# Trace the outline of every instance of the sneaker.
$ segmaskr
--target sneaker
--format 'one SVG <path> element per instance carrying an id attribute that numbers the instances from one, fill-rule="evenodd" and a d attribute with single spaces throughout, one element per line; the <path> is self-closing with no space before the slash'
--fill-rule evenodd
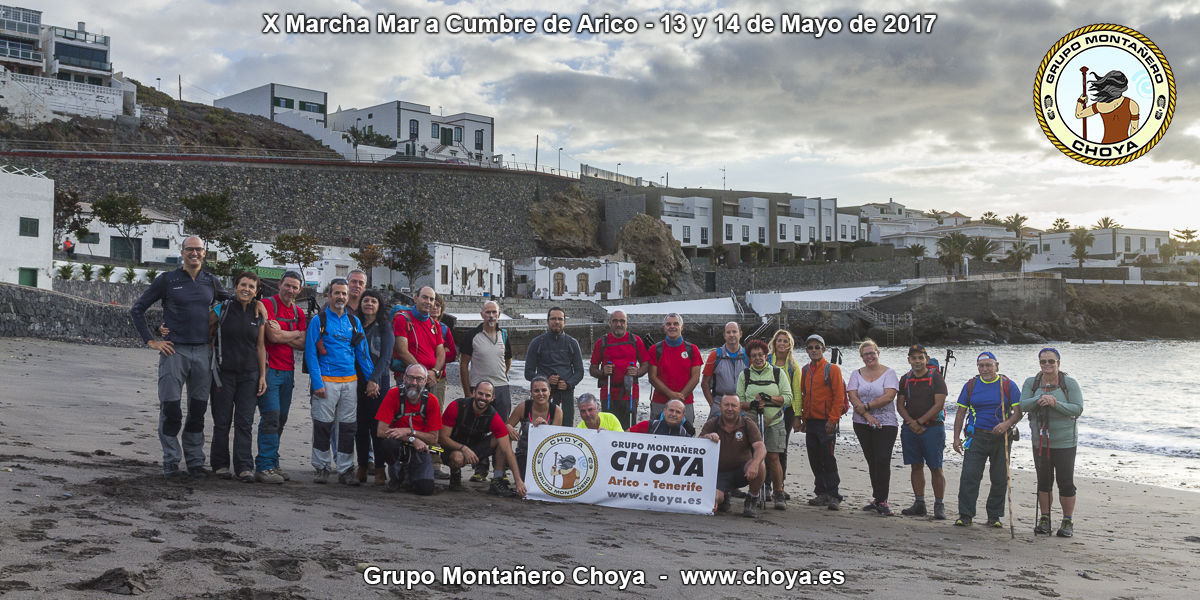
<path id="1" fill-rule="evenodd" d="M 183 479 L 187 474 L 186 472 L 181 470 L 175 469 L 175 470 L 164 472 L 163 477 L 170 481 L 178 481 Z"/>
<path id="2" fill-rule="evenodd" d="M 1064 518 L 1056 535 L 1063 538 L 1069 538 L 1073 536 L 1073 520 L 1070 518 Z"/>
<path id="3" fill-rule="evenodd" d="M 254 474 L 254 480 L 260 483 L 283 484 L 285 480 L 278 473 L 269 469 L 264 471 L 256 471 Z"/>
<path id="4" fill-rule="evenodd" d="M 511 497 L 516 495 L 516 492 L 510 488 L 507 481 L 503 478 L 492 478 L 488 491 L 490 494 L 502 497 Z"/>
<path id="5" fill-rule="evenodd" d="M 194 480 L 201 481 L 206 480 L 209 476 L 208 472 L 202 467 L 188 467 L 188 475 Z"/>
<path id="6" fill-rule="evenodd" d="M 827 506 L 829 502 L 829 497 L 823 494 L 819 494 L 811 498 L 807 502 L 809 506 Z"/>
<path id="7" fill-rule="evenodd" d="M 238 478 L 240 482 L 247 483 L 255 483 L 256 479 L 255 474 L 253 471 L 246 470 L 238 473 Z"/>
<path id="8" fill-rule="evenodd" d="M 448 489 L 452 491 L 460 491 L 464 489 L 462 481 L 462 473 L 461 469 L 451 469 Z"/>
<path id="9" fill-rule="evenodd" d="M 484 472 L 478 472 L 470 477 L 469 481 L 473 483 L 480 483 L 484 482 L 488 480 L 488 475 Z"/>
<path id="10" fill-rule="evenodd" d="M 355 473 L 353 473 L 351 469 L 347 469 L 339 473 L 338 478 L 338 483 L 352 487 L 356 487 L 360 485 Z"/>
<path id="11" fill-rule="evenodd" d="M 747 495 L 744 501 L 743 512 L 743 516 L 749 518 L 753 518 L 757 517 L 756 505 L 758 502 L 758 498 Z"/>
<path id="12" fill-rule="evenodd" d="M 385 484 L 387 479 L 386 468 L 382 466 L 374 468 L 374 486 L 381 486 Z"/>
<path id="13" fill-rule="evenodd" d="M 773 497 L 775 510 L 786 510 L 787 506 L 785 494 L 781 492 L 774 492 Z"/>
<path id="14" fill-rule="evenodd" d="M 943 503 L 935 503 L 934 510 L 934 520 L 946 520 L 945 508 Z"/>
<path id="15" fill-rule="evenodd" d="M 1003 528 L 1003 524 L 999 518 L 989 518 L 986 523 L 986 527 L 997 528 Z"/>
<path id="16" fill-rule="evenodd" d="M 876 508 L 878 513 L 883 516 L 887 517 L 894 516 L 894 513 L 886 501 L 877 503 Z"/>
<path id="17" fill-rule="evenodd" d="M 1052 526 L 1051 519 L 1049 515 L 1040 516 L 1034 529 L 1035 535 L 1050 535 Z"/>
<path id="18" fill-rule="evenodd" d="M 968 516 L 960 514 L 958 518 L 954 523 L 955 526 L 964 527 L 970 526 L 972 523 L 972 518 Z"/>
<path id="19" fill-rule="evenodd" d="M 230 469 L 226 467 L 222 467 L 213 471 L 213 473 L 218 479 L 228 480 L 232 479 L 232 473 Z"/>
<path id="20" fill-rule="evenodd" d="M 725 494 L 722 502 L 717 505 L 717 511 L 722 513 L 726 513 L 730 512 L 731 508 L 731 500 L 729 494 Z"/>
<path id="21" fill-rule="evenodd" d="M 280 476 L 286 481 L 290 481 L 290 477 L 281 467 L 277 466 L 273 469 L 276 474 Z"/>
<path id="22" fill-rule="evenodd" d="M 434 474 L 435 480 L 450 480 L 450 475 L 439 468 L 434 468 Z"/>
<path id="23" fill-rule="evenodd" d="M 832 511 L 836 511 L 840 510 L 840 506 L 842 499 L 835 496 L 829 496 L 828 502 L 827 509 Z"/>
<path id="24" fill-rule="evenodd" d="M 327 484 L 331 472 L 327 469 L 316 469 L 314 474 L 313 483 L 316 484 Z"/>
<path id="25" fill-rule="evenodd" d="M 367 481 L 368 469 L 368 465 L 361 465 L 357 467 L 356 474 L 357 481 L 360 483 L 364 483 Z"/>
<path id="26" fill-rule="evenodd" d="M 867 505 L 863 506 L 861 510 L 866 511 L 878 511 L 878 505 L 877 501 L 873 500 Z"/>
<path id="27" fill-rule="evenodd" d="M 908 508 L 902 509 L 901 514 L 905 516 L 927 516 L 927 509 L 924 502 L 915 502 Z"/>

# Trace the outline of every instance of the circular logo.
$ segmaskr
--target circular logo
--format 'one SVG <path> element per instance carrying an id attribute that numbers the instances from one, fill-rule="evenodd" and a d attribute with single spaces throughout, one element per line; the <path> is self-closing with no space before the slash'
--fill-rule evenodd
<path id="1" fill-rule="evenodd" d="M 587 492 L 596 480 L 597 472 L 597 461 L 596 452 L 585 439 L 573 433 L 559 433 L 551 436 L 542 441 L 535 450 L 531 463 L 534 481 L 544 493 L 555 498 L 568 499 L 577 497 Z"/>
<path id="2" fill-rule="evenodd" d="M 1069 157 L 1089 165 L 1114 166 L 1134 160 L 1149 151 L 1164 135 L 1171 121 L 1176 103 L 1176 90 L 1174 76 L 1166 57 L 1151 40 L 1131 28 L 1113 24 L 1095 24 L 1074 30 L 1053 45 L 1043 59 L 1037 73 L 1034 91 L 1035 112 L 1042 129 L 1053 145 Z"/>

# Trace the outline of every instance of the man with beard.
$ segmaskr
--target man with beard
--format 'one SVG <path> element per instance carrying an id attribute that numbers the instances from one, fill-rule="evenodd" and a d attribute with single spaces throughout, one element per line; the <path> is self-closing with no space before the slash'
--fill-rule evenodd
<path id="1" fill-rule="evenodd" d="M 449 490 L 463 489 L 461 467 L 467 464 L 486 464 L 488 458 L 494 456 L 496 466 L 489 488 L 489 493 L 500 496 L 525 496 L 525 485 L 516 466 L 516 459 L 509 439 L 507 426 L 493 406 L 493 388 L 490 382 L 482 381 L 473 389 L 471 398 L 463 398 L 450 403 L 443 414 L 440 443 L 447 453 L 445 460 L 451 468 Z M 510 489 L 504 475 L 507 467 L 512 465 L 516 489 Z"/>
<path id="2" fill-rule="evenodd" d="M 481 314 L 482 322 L 468 333 L 459 354 L 460 366 L 460 380 L 464 394 L 471 394 L 476 386 L 483 382 L 490 383 L 494 391 L 492 405 L 502 419 L 507 420 L 511 412 L 511 396 L 508 375 L 512 361 L 512 351 L 508 331 L 499 327 L 500 307 L 496 301 L 490 300 L 483 304 Z M 482 483 L 487 477 L 487 460 L 475 464 L 475 474 L 470 480 Z"/>
<path id="3" fill-rule="evenodd" d="M 752 518 L 757 516 L 756 506 L 765 478 L 764 462 L 766 451 L 760 431 L 752 421 L 741 413 L 741 404 L 738 396 L 732 394 L 721 397 L 721 418 L 708 420 L 702 429 L 700 437 L 704 437 L 720 444 L 716 482 L 716 512 L 728 512 L 730 508 L 729 495 L 731 491 L 749 485 L 750 489 L 743 506 L 743 516 Z"/>
<path id="4" fill-rule="evenodd" d="M 430 391 L 427 385 L 427 370 L 418 363 L 407 368 L 399 385 L 391 389 L 385 397 L 376 416 L 378 433 L 382 445 L 389 455 L 385 459 L 391 470 L 387 484 L 387 491 L 397 491 L 407 479 L 413 492 L 419 495 L 432 495 L 434 491 L 434 472 L 430 447 L 438 442 L 442 428 L 442 417 L 439 401 Z"/>
<path id="5" fill-rule="evenodd" d="M 595 342 L 591 356 L 589 373 L 598 379 L 603 406 L 602 410 L 614 414 L 624 429 L 630 427 L 636 418 L 639 396 L 638 378 L 647 373 L 649 366 L 649 356 L 644 343 L 640 337 L 628 331 L 628 320 L 625 312 L 617 310 L 610 315 L 610 331 Z"/>
<path id="6" fill-rule="evenodd" d="M 574 388 L 582 380 L 584 373 L 582 356 L 578 342 L 571 336 L 564 332 L 566 319 L 564 309 L 554 306 L 548 311 L 547 318 L 548 331 L 532 340 L 527 350 L 524 376 L 529 382 L 539 375 L 546 377 L 550 383 L 552 403 L 557 404 L 563 412 L 562 427 L 574 427 Z"/>
<path id="7" fill-rule="evenodd" d="M 304 310 L 294 303 L 303 285 L 303 277 L 297 271 L 286 271 L 281 277 L 277 294 L 263 300 L 268 316 L 266 332 L 266 348 L 268 356 L 267 390 L 259 399 L 260 424 L 258 434 L 258 455 L 256 459 L 256 480 L 260 482 L 279 483 L 289 478 L 279 465 L 279 447 L 282 431 L 289 415 L 295 381 L 295 350 L 304 351 L 307 325 Z"/>

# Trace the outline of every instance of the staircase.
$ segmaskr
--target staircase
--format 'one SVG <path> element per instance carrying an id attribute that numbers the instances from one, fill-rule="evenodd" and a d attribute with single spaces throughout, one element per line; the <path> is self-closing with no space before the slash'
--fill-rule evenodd
<path id="1" fill-rule="evenodd" d="M 853 312 L 861 316 L 874 325 L 883 329 L 886 333 L 886 346 L 896 346 L 897 330 L 907 330 L 907 339 L 912 340 L 913 316 L 911 312 L 896 314 L 883 313 L 871 307 L 860 300 Z"/>

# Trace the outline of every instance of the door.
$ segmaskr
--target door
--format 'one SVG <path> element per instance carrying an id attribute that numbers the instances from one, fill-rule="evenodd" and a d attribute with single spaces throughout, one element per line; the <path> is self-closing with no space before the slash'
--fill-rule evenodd
<path id="1" fill-rule="evenodd" d="M 38 283 L 37 276 L 37 269 L 33 268 L 19 268 L 18 279 L 18 284 L 24 286 L 37 287 Z"/>

